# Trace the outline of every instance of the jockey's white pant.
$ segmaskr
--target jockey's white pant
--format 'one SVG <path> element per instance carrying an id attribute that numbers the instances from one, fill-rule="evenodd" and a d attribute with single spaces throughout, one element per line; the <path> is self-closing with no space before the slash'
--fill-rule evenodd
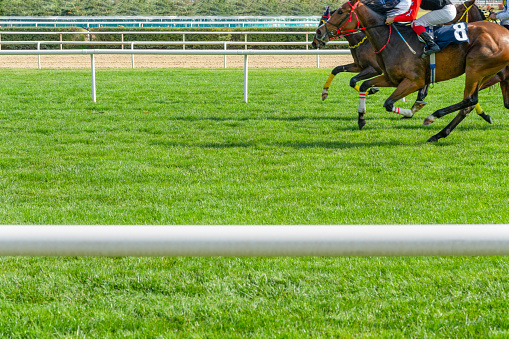
<path id="1" fill-rule="evenodd" d="M 427 27 L 430 26 L 443 24 L 452 21 L 455 17 L 457 13 L 455 5 L 447 5 L 443 8 L 439 10 L 430 11 L 430 12 L 416 19 L 413 23 L 414 25 Z"/>

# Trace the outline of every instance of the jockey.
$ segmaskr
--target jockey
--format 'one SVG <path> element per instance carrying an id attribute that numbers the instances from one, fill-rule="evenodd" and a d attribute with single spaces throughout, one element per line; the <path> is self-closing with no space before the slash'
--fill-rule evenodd
<path id="1" fill-rule="evenodd" d="M 492 13 L 490 14 L 489 19 L 494 20 L 498 19 L 502 21 L 501 22 L 500 24 L 508 29 L 509 29 L 509 11 L 508 7 L 507 0 L 503 0 L 503 4 L 504 8 L 503 10 L 497 13 Z"/>
<path id="2" fill-rule="evenodd" d="M 434 42 L 432 37 L 426 32 L 426 27 L 436 25 L 444 24 L 453 20 L 456 15 L 456 7 L 448 0 L 402 0 L 389 12 L 385 23 L 389 25 L 395 22 L 408 22 L 412 21 L 412 29 L 423 39 L 427 46 L 427 47 L 422 56 L 423 58 L 441 50 L 438 45 Z M 417 19 L 416 19 L 419 8 L 431 11 Z"/>

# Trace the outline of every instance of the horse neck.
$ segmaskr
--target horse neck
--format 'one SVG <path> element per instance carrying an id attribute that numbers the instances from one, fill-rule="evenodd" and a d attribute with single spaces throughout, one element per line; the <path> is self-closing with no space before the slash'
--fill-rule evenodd
<path id="1" fill-rule="evenodd" d="M 462 10 L 461 14 L 458 10 L 458 12 L 457 19 L 450 23 L 462 22 L 466 22 L 468 17 L 468 22 L 473 22 L 482 21 L 484 20 L 481 15 L 479 8 L 474 4 L 472 4 L 470 9 L 468 3 L 465 3 L 458 5 Z M 468 13 L 467 11 L 468 8 Z"/>
<path id="2" fill-rule="evenodd" d="M 376 51 L 381 49 L 387 42 L 389 38 L 390 32 L 389 26 L 385 26 L 385 16 L 377 13 L 370 9 L 369 7 L 360 3 L 355 10 L 359 23 L 361 27 L 371 27 L 371 28 L 363 30 L 366 35 Z M 372 27 L 373 26 L 379 26 L 377 27 Z"/>
<path id="3" fill-rule="evenodd" d="M 482 21 L 484 20 L 479 9 L 476 4 L 473 4 L 469 12 L 469 22 L 473 22 Z"/>

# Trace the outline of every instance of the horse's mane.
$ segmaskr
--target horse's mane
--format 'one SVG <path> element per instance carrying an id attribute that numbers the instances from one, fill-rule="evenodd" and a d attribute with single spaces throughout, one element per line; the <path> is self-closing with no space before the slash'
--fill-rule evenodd
<path id="1" fill-rule="evenodd" d="M 481 16 L 482 20 L 484 20 L 484 22 L 487 18 L 487 17 L 484 11 L 480 9 L 476 4 L 475 6 L 479 12 Z"/>
<path id="2" fill-rule="evenodd" d="M 380 14 L 385 15 L 387 14 L 387 12 L 394 8 L 399 2 L 398 0 L 360 0 L 360 2 L 367 6 L 374 11 Z"/>

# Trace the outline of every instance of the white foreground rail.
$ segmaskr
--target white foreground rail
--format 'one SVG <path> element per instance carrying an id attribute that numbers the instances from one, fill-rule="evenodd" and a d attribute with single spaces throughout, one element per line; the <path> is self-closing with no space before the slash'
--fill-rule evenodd
<path id="1" fill-rule="evenodd" d="M 82 226 L 0 226 L 0 255 L 5 256 L 265 256 L 478 256 L 509 255 L 509 225 L 398 225 L 354 226 Z"/>
<path id="2" fill-rule="evenodd" d="M 94 56 L 97 54 L 118 54 L 133 55 L 137 54 L 150 55 L 244 55 L 244 101 L 248 102 L 248 55 L 329 55 L 350 54 L 350 50 L 258 50 L 167 50 L 145 49 L 136 50 L 134 49 L 125 50 L 115 49 L 84 49 L 78 50 L 70 49 L 68 50 L 1 50 L 0 55 L 91 55 L 91 61 L 92 95 L 93 102 L 96 102 L 96 93 L 95 60 Z"/>

